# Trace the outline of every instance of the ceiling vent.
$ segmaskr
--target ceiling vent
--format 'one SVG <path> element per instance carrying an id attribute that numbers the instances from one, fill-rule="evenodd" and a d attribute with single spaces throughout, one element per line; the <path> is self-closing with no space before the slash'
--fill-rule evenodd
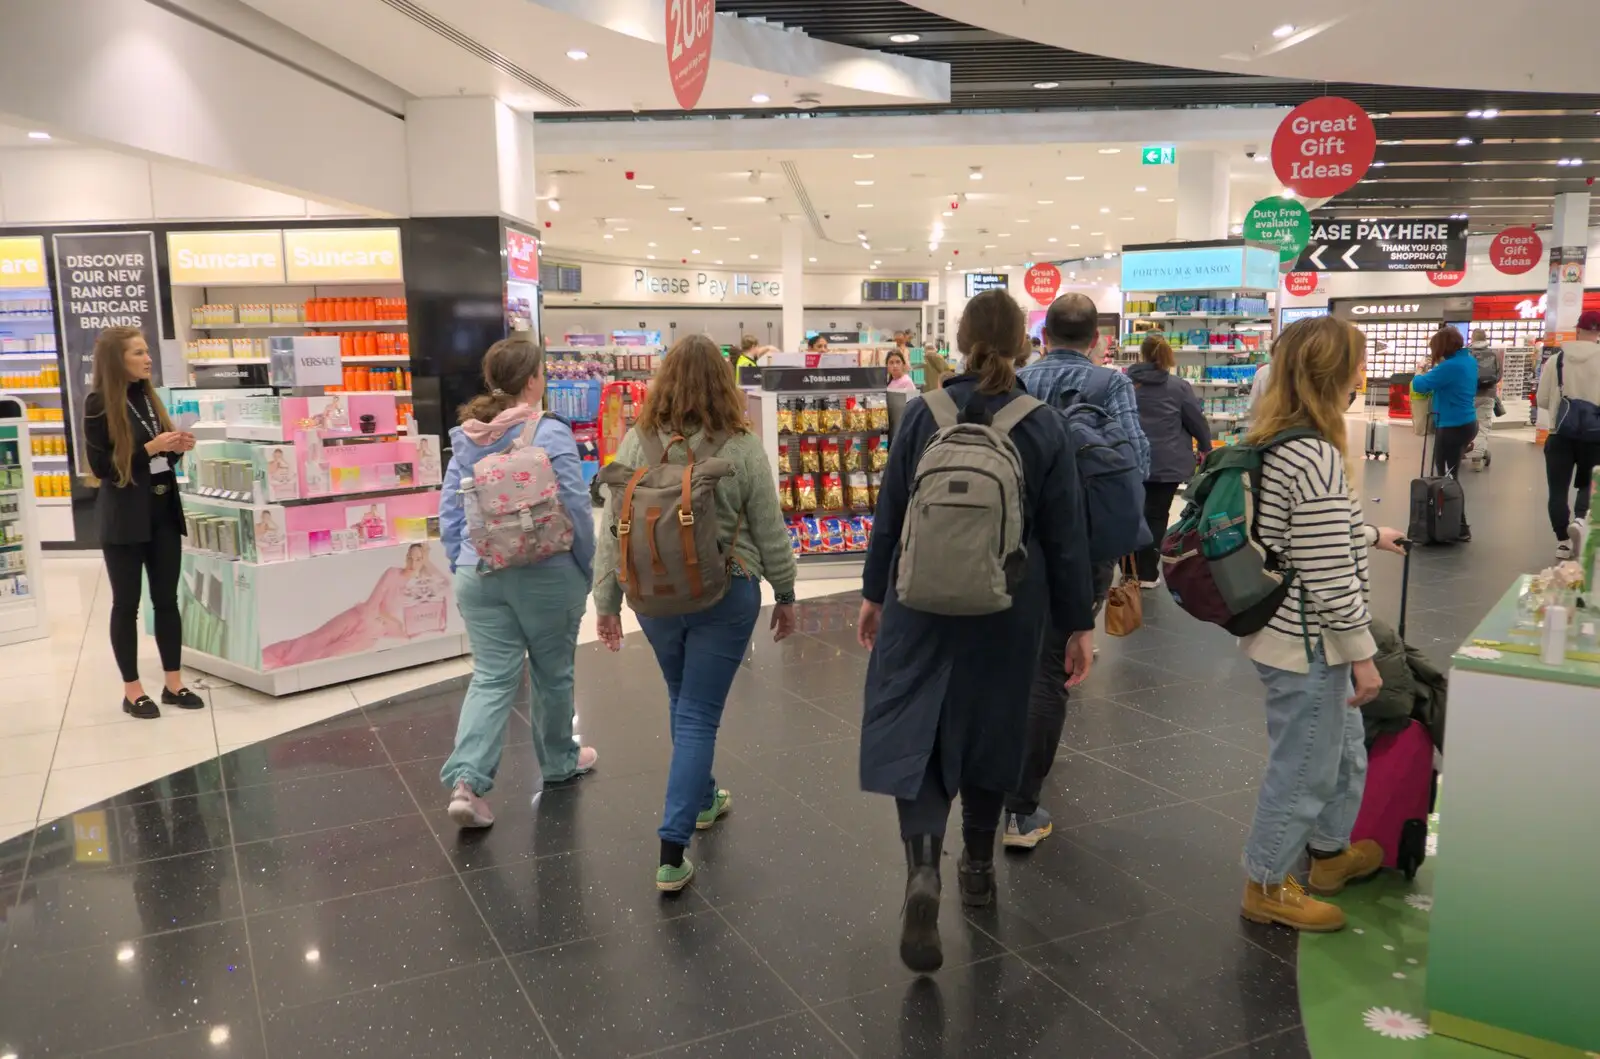
<path id="1" fill-rule="evenodd" d="M 821 96 L 815 93 L 804 93 L 799 95 L 795 98 L 794 105 L 797 109 L 806 110 L 814 110 L 821 106 Z"/>
<path id="2" fill-rule="evenodd" d="M 499 53 L 489 48 L 410 0 L 381 0 L 389 7 L 420 25 L 564 107 L 576 109 L 581 107 L 581 103 L 547 83 Z"/>

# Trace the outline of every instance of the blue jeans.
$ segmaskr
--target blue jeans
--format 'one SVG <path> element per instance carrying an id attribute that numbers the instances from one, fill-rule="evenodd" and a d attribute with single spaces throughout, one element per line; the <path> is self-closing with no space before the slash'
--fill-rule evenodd
<path id="1" fill-rule="evenodd" d="M 1319 852 L 1338 852 L 1348 846 L 1363 794 L 1368 765 L 1361 711 L 1347 704 L 1352 692 L 1351 665 L 1329 666 L 1320 643 L 1306 675 L 1254 664 L 1266 690 L 1266 712 L 1270 745 L 1267 768 L 1258 793 L 1258 802 L 1242 861 L 1251 881 L 1277 885 L 1294 869 L 1308 845 Z"/>
<path id="2" fill-rule="evenodd" d="M 761 605 L 759 582 L 735 575 L 725 597 L 714 607 L 698 613 L 672 618 L 638 618 L 655 653 L 667 686 L 673 749 L 659 838 L 687 847 L 694 832 L 697 814 L 713 806 L 717 788 L 713 775 L 716 736 L 730 687 L 747 650 Z"/>
<path id="3" fill-rule="evenodd" d="M 491 791 L 501 759 L 509 716 L 521 688 L 525 667 L 531 680 L 531 713 L 535 749 L 545 782 L 560 782 L 576 772 L 578 746 L 574 738 L 574 664 L 578 630 L 585 611 L 589 585 L 576 563 L 563 555 L 536 565 L 485 573 L 463 567 L 454 574 L 454 589 L 473 652 L 474 671 L 461 708 L 454 750 L 442 769 L 440 778 L 447 790 L 463 779 L 479 796 Z"/>

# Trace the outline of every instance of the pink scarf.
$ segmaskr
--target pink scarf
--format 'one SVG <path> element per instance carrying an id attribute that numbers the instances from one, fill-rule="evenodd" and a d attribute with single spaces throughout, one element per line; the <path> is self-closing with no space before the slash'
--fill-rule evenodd
<path id="1" fill-rule="evenodd" d="M 462 424 L 463 432 L 470 441 L 482 448 L 498 441 L 511 429 L 533 418 L 537 418 L 539 413 L 531 406 L 526 404 L 517 404 L 503 411 L 490 422 L 470 420 Z"/>

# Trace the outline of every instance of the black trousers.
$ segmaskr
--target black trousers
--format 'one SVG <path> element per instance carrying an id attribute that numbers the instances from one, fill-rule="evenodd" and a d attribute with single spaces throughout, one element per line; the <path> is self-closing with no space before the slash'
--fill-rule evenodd
<path id="1" fill-rule="evenodd" d="M 1138 551 L 1135 556 L 1138 579 L 1143 583 L 1159 580 L 1159 547 L 1169 524 L 1171 506 L 1181 482 L 1146 482 L 1144 486 L 1145 492 L 1144 515 L 1153 540 L 1152 546 Z"/>
<path id="2" fill-rule="evenodd" d="M 138 681 L 138 623 L 142 592 L 142 574 L 147 573 L 151 592 L 157 643 L 163 670 L 169 673 L 180 668 L 182 629 L 177 600 L 178 581 L 181 573 L 182 535 L 164 504 L 155 504 L 150 542 L 142 544 L 123 545 L 103 544 L 102 549 L 112 593 L 110 628 L 111 646 L 125 683 Z"/>
<path id="3" fill-rule="evenodd" d="M 896 799 L 902 838 L 907 840 L 920 835 L 945 836 L 951 804 L 957 792 L 945 790 L 937 742 L 930 757 L 920 790 L 915 799 Z M 1003 792 L 988 790 L 964 783 L 960 790 L 963 808 L 963 830 L 970 846 L 972 835 L 985 835 L 989 852 L 992 856 L 993 836 L 997 829 L 1005 796 Z M 985 859 L 984 850 L 973 849 L 979 859 Z"/>
<path id="4" fill-rule="evenodd" d="M 1461 426 L 1438 428 L 1435 437 L 1434 464 L 1434 474 L 1438 476 L 1450 476 L 1460 481 L 1460 468 L 1463 454 L 1480 432 L 1478 423 L 1474 421 Z M 1468 529 L 1468 520 L 1463 502 L 1462 530 Z"/>
<path id="5" fill-rule="evenodd" d="M 1551 526 L 1558 540 L 1568 540 L 1568 528 L 1573 518 L 1585 518 L 1590 510 L 1592 474 L 1596 466 L 1600 464 L 1600 444 L 1574 441 L 1552 433 L 1547 438 L 1544 451 L 1548 490 L 1548 510 Z M 1576 486 L 1576 503 L 1569 510 L 1568 493 Z"/>
<path id="6" fill-rule="evenodd" d="M 1005 812 L 1026 816 L 1037 811 L 1043 785 L 1056 757 L 1064 727 L 1069 697 L 1065 653 L 1069 634 L 1047 625 L 1041 644 L 1040 655 L 1030 693 L 1026 742 L 1022 767 L 1015 789 L 1006 795 Z M 1097 617 L 1109 592 L 1115 570 L 1115 563 L 1098 563 L 1093 566 L 1093 587 Z"/>

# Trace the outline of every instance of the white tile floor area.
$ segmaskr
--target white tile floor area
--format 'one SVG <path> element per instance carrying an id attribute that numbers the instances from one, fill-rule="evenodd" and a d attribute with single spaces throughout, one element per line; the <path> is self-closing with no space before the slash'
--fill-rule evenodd
<path id="1" fill-rule="evenodd" d="M 202 712 L 166 708 L 158 721 L 136 721 L 121 712 L 121 681 L 109 647 L 110 591 L 98 553 L 47 556 L 42 579 L 52 627 L 48 639 L 0 647 L 0 842 L 76 810 L 219 754 L 370 704 L 471 673 L 471 657 L 450 660 L 282 698 L 275 699 L 186 668 L 186 681 L 209 702 Z M 858 578 L 801 581 L 796 591 L 803 599 L 859 589 Z M 139 657 L 148 693 L 159 695 L 160 667 L 154 639 L 144 636 Z M 592 601 L 580 632 L 580 643 L 597 639 Z M 624 607 L 623 629 L 635 632 L 638 624 Z M 770 586 L 763 586 L 766 603 L 771 601 Z"/>

